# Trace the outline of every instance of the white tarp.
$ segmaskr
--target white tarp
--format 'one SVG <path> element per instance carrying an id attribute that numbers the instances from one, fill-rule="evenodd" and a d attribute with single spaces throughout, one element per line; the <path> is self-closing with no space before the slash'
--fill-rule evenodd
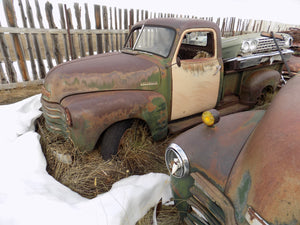
<path id="1" fill-rule="evenodd" d="M 135 224 L 138 220 L 144 216 L 149 209 L 157 204 L 161 198 L 166 202 L 172 197 L 169 181 L 169 176 L 157 173 L 152 173 L 141 176 L 132 176 L 115 183 L 110 191 L 99 195 L 93 199 L 88 199 L 84 198 L 58 182 L 46 172 L 46 161 L 42 152 L 39 140 L 39 135 L 34 130 L 34 122 L 42 113 L 38 110 L 41 106 L 40 101 L 40 94 L 13 104 L 0 106 L 0 217 L 0 224 L 10 225 L 14 224 L 35 225 L 52 225 L 67 224 L 78 225 L 87 224 L 91 225 L 96 224 L 122 225 L 129 224 Z"/>

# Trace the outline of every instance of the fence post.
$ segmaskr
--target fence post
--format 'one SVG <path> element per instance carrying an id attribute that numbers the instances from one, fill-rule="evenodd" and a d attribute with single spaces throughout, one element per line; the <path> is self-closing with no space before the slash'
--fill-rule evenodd
<path id="1" fill-rule="evenodd" d="M 37 59 L 39 71 L 40 77 L 41 78 L 43 79 L 45 77 L 46 73 L 44 63 L 42 59 L 41 53 L 40 51 L 40 47 L 38 41 L 37 34 L 32 34 L 33 40 L 33 44 L 35 51 L 35 52 Z M 32 10 L 28 0 L 26 0 L 26 9 L 27 15 L 29 22 L 29 24 L 31 28 L 35 28 L 35 26 L 32 14 Z"/>
<path id="2" fill-rule="evenodd" d="M 65 30 L 66 30 L 65 20 L 64 13 L 63 5 L 60 3 L 59 2 L 58 7 L 59 7 L 60 19 L 61 28 Z M 65 57 L 66 61 L 69 61 L 69 55 L 67 41 L 67 35 L 65 34 L 63 34 L 63 39 L 64 47 Z"/>
<path id="3" fill-rule="evenodd" d="M 49 69 L 50 67 L 50 70 L 53 66 L 52 60 L 48 45 L 47 41 L 46 34 L 43 33 L 42 36 L 42 40 L 44 45 L 45 53 Z M 43 21 L 42 20 L 42 16 L 40 11 L 40 7 L 38 1 L 39 0 L 35 0 L 36 9 L 37 13 L 38 20 L 40 27 L 40 28 L 44 29 Z"/>
<path id="4" fill-rule="evenodd" d="M 81 20 L 81 8 L 80 10 L 79 5 L 78 3 L 74 3 L 75 14 L 77 21 L 77 27 L 80 31 L 82 29 Z M 85 57 L 85 53 L 84 40 L 83 34 L 78 34 L 78 40 L 80 51 L 80 53 L 81 57 Z"/>
<path id="5" fill-rule="evenodd" d="M 122 30 L 122 11 L 123 10 L 119 9 L 119 29 Z M 122 49 L 123 45 L 123 40 L 122 42 L 123 38 L 123 34 L 121 34 L 120 37 L 120 49 Z"/>
<path id="6" fill-rule="evenodd" d="M 15 55 L 16 55 L 20 71 L 23 81 L 28 81 L 29 79 L 29 77 L 26 62 L 24 54 L 24 50 L 23 50 L 20 38 L 18 34 L 11 33 L 10 35 L 14 46 Z M 7 24 L 11 27 L 17 27 L 15 12 L 12 2 L 13 1 L 7 0 L 3 0 L 3 5 L 7 22 Z"/>
<path id="7" fill-rule="evenodd" d="M 89 15 L 88 6 L 86 2 L 85 5 L 85 12 L 86 28 L 87 30 L 91 29 L 91 25 Z M 93 54 L 93 49 L 92 34 L 87 34 L 87 42 L 89 51 L 89 55 L 93 55 L 94 53 Z"/>
<path id="8" fill-rule="evenodd" d="M 25 37 L 27 45 L 28 54 L 29 54 L 30 61 L 33 77 L 34 80 L 37 80 L 38 78 L 37 74 L 36 65 L 34 59 L 31 45 L 29 35 L 27 32 L 25 35 Z M 19 0 L 19 4 L 21 13 L 22 21 L 23 21 L 23 25 L 26 29 L 28 27 L 27 24 L 26 17 L 24 11 L 23 5 L 21 0 Z"/>
<path id="9" fill-rule="evenodd" d="M 62 63 L 62 56 L 58 46 L 58 41 L 57 34 L 51 34 L 52 43 L 53 53 L 55 58 L 56 64 L 58 64 Z M 47 19 L 49 26 L 49 28 L 53 28 L 51 29 L 57 28 L 55 24 L 53 19 L 52 10 L 53 8 L 51 3 L 47 2 L 46 1 L 45 10 Z"/>
<path id="10" fill-rule="evenodd" d="M 94 5 L 94 11 L 95 17 L 96 29 L 102 29 L 101 20 L 101 10 L 99 5 Z M 96 36 L 97 52 L 98 54 L 103 53 L 102 40 L 102 34 L 97 34 Z"/>
<path id="11" fill-rule="evenodd" d="M 4 74 L 3 68 L 0 60 L 0 76 L 1 84 L 7 84 L 8 82 Z"/>
<path id="12" fill-rule="evenodd" d="M 71 56 L 72 59 L 76 59 L 77 57 L 77 56 L 74 44 L 73 34 L 70 34 L 70 29 L 73 29 L 72 18 L 71 14 L 71 10 L 66 8 L 66 4 L 64 5 L 65 11 L 67 25 L 67 29 L 68 33 L 69 44 Z"/>
<path id="13" fill-rule="evenodd" d="M 115 6 L 114 9 L 114 14 L 115 26 L 115 30 L 118 30 L 118 26 L 117 15 L 117 10 Z M 117 34 L 115 35 L 116 41 L 116 50 L 119 51 L 120 50 L 119 43 L 119 34 Z"/>
<path id="14" fill-rule="evenodd" d="M 126 8 L 124 11 L 124 29 L 127 30 L 128 30 L 128 12 Z M 128 36 L 127 32 L 126 34 L 125 32 L 125 42 Z"/>
<path id="15" fill-rule="evenodd" d="M 112 51 L 114 51 L 115 50 L 114 39 L 115 34 L 111 33 L 110 36 L 111 50 Z M 110 6 L 109 10 L 110 14 L 109 18 L 110 16 L 110 30 L 113 30 L 112 20 L 113 18 L 112 13 L 112 9 Z"/>
<path id="16" fill-rule="evenodd" d="M 2 53 L 4 60 L 6 70 L 9 82 L 12 83 L 18 82 L 17 81 L 17 77 L 15 69 L 10 58 L 10 57 L 7 45 L 4 34 L 2 33 L 0 33 L 0 52 Z M 1 28 L 1 23 L 0 26 Z"/>
<path id="17" fill-rule="evenodd" d="M 106 6 L 102 6 L 102 10 L 103 22 L 103 26 L 105 30 L 108 30 L 108 17 L 107 8 Z M 105 52 L 109 52 L 109 40 L 107 32 L 105 35 L 104 33 L 104 40 L 105 46 L 104 44 L 105 50 Z"/>

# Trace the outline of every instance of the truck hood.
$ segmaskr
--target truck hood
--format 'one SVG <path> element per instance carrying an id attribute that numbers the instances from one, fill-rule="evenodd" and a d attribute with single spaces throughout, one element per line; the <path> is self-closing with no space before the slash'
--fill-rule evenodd
<path id="1" fill-rule="evenodd" d="M 146 59 L 144 55 L 128 54 L 118 52 L 116 53 L 109 53 L 86 57 L 61 64 L 49 71 L 45 80 L 42 92 L 45 100 L 53 102 L 60 102 L 64 97 L 76 94 L 90 92 L 113 90 L 132 90 L 136 89 L 143 90 L 154 90 L 160 85 L 160 71 L 158 66 L 154 63 Z"/>

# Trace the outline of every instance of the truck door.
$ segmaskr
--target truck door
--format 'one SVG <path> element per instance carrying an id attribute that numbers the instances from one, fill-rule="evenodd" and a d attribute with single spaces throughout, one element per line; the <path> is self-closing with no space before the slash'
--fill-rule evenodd
<path id="1" fill-rule="evenodd" d="M 188 30 L 182 35 L 180 43 L 181 43 L 177 48 L 172 63 L 176 63 L 176 57 L 180 58 L 181 65 L 174 65 L 172 68 L 172 105 L 171 120 L 177 119 L 192 115 L 215 107 L 216 105 L 219 91 L 220 73 L 221 66 L 217 59 L 216 32 L 212 29 L 194 29 L 192 30 Z"/>

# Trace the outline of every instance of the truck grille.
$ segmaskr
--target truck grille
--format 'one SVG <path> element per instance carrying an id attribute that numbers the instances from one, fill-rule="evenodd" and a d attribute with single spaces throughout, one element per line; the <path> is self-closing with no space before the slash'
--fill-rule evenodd
<path id="1" fill-rule="evenodd" d="M 65 137 L 67 133 L 66 121 L 65 117 L 64 110 L 59 104 L 55 103 L 50 103 L 42 99 L 42 109 L 45 120 L 46 125 L 47 129 L 55 133 L 59 133 L 64 135 Z"/>
<path id="2" fill-rule="evenodd" d="M 209 225 L 213 224 L 215 225 L 232 224 L 236 224 L 234 214 L 234 210 L 230 202 L 223 193 L 199 173 L 192 173 L 191 175 L 195 180 L 194 184 L 190 189 L 192 196 L 186 201 L 190 207 L 189 211 L 184 219 L 184 222 L 189 225 L 199 225 L 197 224 L 205 225 Z"/>
<path id="3" fill-rule="evenodd" d="M 257 48 L 255 53 L 260 53 L 270 51 L 276 51 L 277 49 L 277 48 L 273 39 L 268 37 L 262 37 L 258 39 L 258 43 Z M 285 43 L 285 41 L 283 40 L 278 40 L 277 38 L 277 42 L 280 48 L 282 49 Z"/>

